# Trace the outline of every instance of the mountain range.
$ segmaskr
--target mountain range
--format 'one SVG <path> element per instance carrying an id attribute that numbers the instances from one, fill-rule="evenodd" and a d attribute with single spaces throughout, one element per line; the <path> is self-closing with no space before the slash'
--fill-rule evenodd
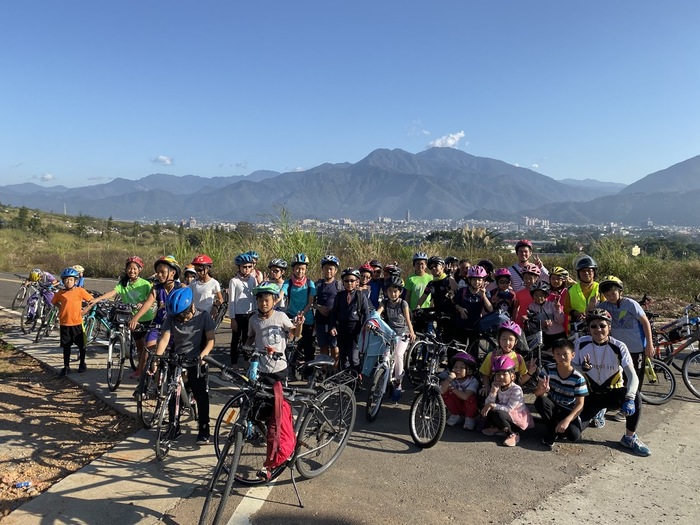
<path id="1" fill-rule="evenodd" d="M 628 186 L 591 179 L 558 181 L 540 173 L 495 159 L 474 156 L 453 148 L 431 148 L 415 154 L 398 149 L 377 149 L 356 163 L 328 163 L 300 172 L 257 171 L 245 176 L 207 178 L 193 175 L 181 177 L 164 174 L 153 174 L 138 180 L 118 178 L 106 183 L 73 188 L 61 186 L 44 187 L 31 183 L 0 186 L 0 202 L 57 212 L 65 209 L 72 215 L 81 214 L 125 220 L 178 220 L 192 216 L 202 220 L 255 222 L 266 216 L 275 215 L 283 206 L 296 218 L 347 218 L 366 221 L 379 216 L 403 218 L 409 209 L 412 219 L 461 218 L 513 220 L 524 215 L 560 222 L 587 223 L 619 222 L 625 224 L 637 224 L 648 219 L 660 224 L 700 225 L 700 211 L 693 210 L 700 194 L 700 155 L 647 176 Z"/>

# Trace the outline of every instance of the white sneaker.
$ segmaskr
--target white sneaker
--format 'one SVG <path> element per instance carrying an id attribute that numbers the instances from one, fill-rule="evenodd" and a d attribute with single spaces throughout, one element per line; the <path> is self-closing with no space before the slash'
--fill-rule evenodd
<path id="1" fill-rule="evenodd" d="M 455 414 L 456 415 L 450 415 L 447 420 L 447 425 L 450 426 L 455 426 L 462 423 L 463 419 L 463 417 Z"/>
<path id="2" fill-rule="evenodd" d="M 469 417 L 465 417 L 463 427 L 466 430 L 474 430 L 476 426 L 476 422 L 475 419 Z"/>

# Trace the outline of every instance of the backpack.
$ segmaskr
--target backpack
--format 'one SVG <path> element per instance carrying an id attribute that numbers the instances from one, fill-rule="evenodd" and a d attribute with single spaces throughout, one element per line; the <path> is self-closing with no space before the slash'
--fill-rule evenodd
<path id="1" fill-rule="evenodd" d="M 268 480 L 270 476 L 270 470 L 277 468 L 286 462 L 293 453 L 296 446 L 296 437 L 294 429 L 291 406 L 289 402 L 284 399 L 283 392 L 282 383 L 278 380 L 274 385 L 273 389 L 274 393 L 274 411 L 268 423 L 267 438 L 267 455 L 264 464 L 267 470 Z"/>

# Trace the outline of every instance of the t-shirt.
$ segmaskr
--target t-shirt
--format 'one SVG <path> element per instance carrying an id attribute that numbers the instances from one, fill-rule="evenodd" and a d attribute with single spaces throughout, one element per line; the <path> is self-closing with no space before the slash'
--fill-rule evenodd
<path id="1" fill-rule="evenodd" d="M 317 293 L 316 294 L 316 304 L 325 307 L 332 308 L 334 303 L 335 297 L 339 291 L 343 290 L 342 284 L 337 280 L 327 283 L 322 278 L 315 283 Z M 316 312 L 315 318 L 317 325 L 324 324 L 329 324 L 330 320 L 330 316 L 325 316 L 318 311 Z"/>
<path id="2" fill-rule="evenodd" d="M 548 397 L 557 405 L 568 410 L 573 409 L 577 397 L 586 396 L 589 394 L 586 380 L 582 373 L 574 369 L 566 378 L 562 378 L 559 374 L 555 363 L 550 363 L 544 371 L 540 372 L 538 379 L 549 376 L 549 388 Z"/>
<path id="3" fill-rule="evenodd" d="M 380 292 L 382 291 L 382 283 L 381 279 L 377 280 L 378 279 L 373 279 L 369 282 L 370 290 L 369 298 L 373 308 L 376 309 L 378 308 L 380 296 Z"/>
<path id="4" fill-rule="evenodd" d="M 460 325 L 463 329 L 473 330 L 476 329 L 481 318 L 484 307 L 484 302 L 481 293 L 473 293 L 468 286 L 457 291 L 456 298 L 455 303 L 465 309 L 468 317 L 464 320 L 461 315 L 457 318 Z"/>
<path id="5" fill-rule="evenodd" d="M 287 363 L 285 353 L 287 337 L 285 334 L 294 328 L 294 324 L 286 314 L 275 310 L 272 315 L 267 319 L 262 319 L 259 315 L 255 315 L 250 318 L 248 328 L 248 337 L 255 337 L 255 348 L 261 350 L 269 346 L 274 348 L 276 352 L 282 353 L 278 360 L 267 356 L 261 356 L 259 363 L 259 371 L 263 373 L 273 373 L 281 371 L 287 367 Z"/>
<path id="6" fill-rule="evenodd" d="M 193 303 L 197 309 L 207 312 L 211 311 L 217 293 L 221 291 L 220 283 L 215 279 L 213 278 L 206 282 L 195 280 L 189 285 L 193 292 Z"/>
<path id="7" fill-rule="evenodd" d="M 515 292 L 511 289 L 502 290 L 498 288 L 489 293 L 488 297 L 493 306 L 494 311 L 499 311 L 509 316 L 511 315 L 513 308 L 517 301 Z"/>
<path id="8" fill-rule="evenodd" d="M 256 286 L 256 282 L 255 278 L 252 274 L 244 278 L 238 274 L 231 279 L 229 286 L 229 318 L 234 319 L 236 315 L 241 315 L 248 314 L 254 311 L 255 306 L 255 298 L 253 295 L 253 290 Z"/>
<path id="9" fill-rule="evenodd" d="M 81 313 L 83 301 L 90 301 L 94 297 L 83 288 L 74 286 L 71 290 L 65 289 L 57 291 L 53 296 L 51 302 L 59 306 L 59 322 L 61 326 L 75 326 L 82 325 L 82 317 Z"/>
<path id="10" fill-rule="evenodd" d="M 444 313 L 452 313 L 454 304 L 452 301 L 452 294 L 449 277 L 443 277 L 445 278 L 433 279 L 426 285 L 424 293 L 429 293 L 432 297 L 433 304 L 438 311 Z"/>
<path id="11" fill-rule="evenodd" d="M 423 294 L 428 283 L 432 281 L 432 276 L 427 273 L 421 276 L 415 275 L 415 274 L 407 278 L 405 285 L 405 290 L 410 291 L 409 309 L 412 311 L 419 307 L 426 308 L 430 305 L 431 298 L 429 295 L 421 305 L 418 305 L 418 301 Z"/>
<path id="12" fill-rule="evenodd" d="M 522 377 L 528 373 L 527 367 L 522 356 L 514 351 L 509 352 L 511 353 L 505 354 L 509 357 L 516 363 L 516 372 Z M 492 360 L 493 352 L 489 352 L 484 359 L 480 368 L 479 367 L 479 372 L 484 376 L 490 377 L 492 374 Z"/>
<path id="13" fill-rule="evenodd" d="M 173 350 L 177 355 L 186 355 L 193 358 L 199 355 L 204 345 L 205 337 L 205 333 L 215 331 L 215 325 L 211 316 L 207 313 L 198 310 L 194 316 L 189 320 L 183 323 L 177 322 L 174 317 L 167 317 L 162 326 L 162 332 L 170 331 L 170 343 Z"/>
<path id="14" fill-rule="evenodd" d="M 135 305 L 146 301 L 151 291 L 152 285 L 148 280 L 139 277 L 136 281 L 132 282 L 130 281 L 124 286 L 120 283 L 117 284 L 114 289 L 119 295 L 121 301 L 126 304 Z M 151 321 L 155 315 L 155 309 L 150 309 L 138 320 L 145 322 Z M 134 308 L 132 313 L 135 314 L 138 310 Z"/>
<path id="15" fill-rule="evenodd" d="M 473 376 L 467 376 L 461 380 L 456 378 L 451 381 L 450 385 L 453 389 L 461 392 L 465 392 L 470 391 L 477 394 L 479 387 L 479 382 L 477 378 Z"/>
<path id="16" fill-rule="evenodd" d="M 624 387 L 624 380 L 623 367 L 633 366 L 631 357 L 625 343 L 611 337 L 606 344 L 599 345 L 594 342 L 591 336 L 582 336 L 575 341 L 575 354 L 571 364 L 582 370 L 582 364 L 587 355 L 592 366 L 591 370 L 582 372 L 588 380 L 589 390 L 593 393 L 604 393 L 610 390 Z"/>
<path id="17" fill-rule="evenodd" d="M 384 310 L 384 316 L 387 323 L 398 335 L 404 335 L 408 330 L 406 320 L 404 313 L 404 308 L 409 306 L 405 300 L 400 299 L 394 304 L 386 297 L 382 302 Z"/>
<path id="18" fill-rule="evenodd" d="M 524 327 L 523 317 L 527 316 L 528 308 L 533 301 L 532 296 L 529 290 L 523 288 L 516 293 L 516 298 L 519 304 L 519 309 L 516 318 L 512 320 L 522 328 Z"/>
<path id="19" fill-rule="evenodd" d="M 637 354 L 643 352 L 646 345 L 646 341 L 640 319 L 646 315 L 644 311 L 637 302 L 628 298 L 622 297 L 619 305 L 605 301 L 597 305 L 610 313 L 612 317 L 611 324 L 611 335 L 615 338 L 625 343 L 628 349 L 631 354 Z"/>
<path id="20" fill-rule="evenodd" d="M 315 283 L 312 280 L 307 279 L 303 286 L 292 286 L 290 280 L 286 280 L 282 287 L 282 291 L 288 299 L 287 314 L 292 317 L 296 316 L 300 312 L 305 308 L 308 303 L 309 297 L 316 297 L 316 291 Z M 304 319 L 304 324 L 310 325 L 314 323 L 314 319 L 313 312 L 310 310 L 306 312 Z"/>

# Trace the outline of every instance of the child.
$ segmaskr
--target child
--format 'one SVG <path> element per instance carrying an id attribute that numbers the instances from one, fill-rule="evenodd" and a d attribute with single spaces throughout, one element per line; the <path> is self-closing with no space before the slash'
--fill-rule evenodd
<path id="1" fill-rule="evenodd" d="M 342 284 L 336 277 L 340 261 L 335 255 L 325 255 L 321 260 L 321 270 L 323 277 L 315 282 L 317 292 L 315 298 L 314 305 L 316 310 L 315 314 L 316 336 L 318 345 L 322 354 L 332 356 L 335 361 L 335 366 L 338 366 L 339 353 L 336 337 L 330 336 L 330 312 L 334 304 L 336 295 L 344 289 Z"/>
<path id="2" fill-rule="evenodd" d="M 448 315 L 451 319 L 444 321 L 440 320 L 438 323 L 441 333 L 442 340 L 448 342 L 453 340 L 455 307 L 453 300 L 454 293 L 457 291 L 457 285 L 453 278 L 447 275 L 444 271 L 444 260 L 438 256 L 432 256 L 428 261 L 428 266 L 433 278 L 426 286 L 424 291 L 418 301 L 419 305 L 423 303 L 430 294 L 434 308 L 437 312 Z"/>
<path id="3" fill-rule="evenodd" d="M 88 311 L 96 302 L 110 299 L 118 295 L 122 302 L 133 306 L 132 314 L 137 312 L 148 298 L 152 288 L 151 282 L 140 277 L 140 273 L 143 268 L 144 264 L 141 258 L 137 256 L 131 256 L 126 259 L 124 273 L 114 289 L 90 301 L 87 306 Z M 139 362 L 137 369 L 131 375 L 131 379 L 138 379 L 145 365 L 146 359 L 146 336 L 155 315 L 155 310 L 149 309 L 139 319 L 143 329 L 138 331 L 132 331 L 132 337 L 138 350 Z"/>
<path id="4" fill-rule="evenodd" d="M 305 253 L 296 253 L 292 261 L 292 276 L 282 285 L 282 291 L 287 299 L 287 315 L 295 320 L 295 325 L 301 325 L 301 339 L 298 346 L 303 352 L 303 358 L 305 362 L 313 360 L 315 352 L 313 341 L 314 318 L 312 310 L 315 297 L 317 292 L 314 281 L 307 277 L 309 259 Z"/>
<path id="5" fill-rule="evenodd" d="M 208 313 L 215 319 L 223 302 L 223 297 L 220 284 L 211 274 L 211 269 L 213 265 L 212 259 L 207 254 L 200 254 L 193 259 L 191 264 L 193 265 L 197 274 L 197 280 L 189 285 L 193 292 L 193 299 L 195 308 Z"/>
<path id="6" fill-rule="evenodd" d="M 516 375 L 516 364 L 511 358 L 505 355 L 494 358 L 493 371 L 493 381 L 481 413 L 490 425 L 482 431 L 484 435 L 491 436 L 501 433 L 505 434 L 503 445 L 509 447 L 515 447 L 520 441 L 520 431 L 534 427 L 534 421 L 525 403 L 522 388 L 515 383 Z"/>
<path id="7" fill-rule="evenodd" d="M 80 287 L 84 287 L 84 274 L 85 270 L 83 266 L 77 264 L 71 267 L 76 270 L 79 273 L 75 286 Z"/>
<path id="8" fill-rule="evenodd" d="M 573 368 L 572 362 L 574 354 L 574 344 L 566 338 L 560 338 L 553 343 L 553 352 L 555 363 L 549 365 L 540 373 L 538 384 L 534 392 L 536 398 L 534 405 L 544 421 L 546 429 L 542 442 L 551 451 L 556 440 L 564 437 L 573 442 L 580 440 L 582 430 L 579 416 L 584 406 L 584 398 L 589 394 L 586 381 L 582 374 Z"/>
<path id="9" fill-rule="evenodd" d="M 85 373 L 87 369 L 85 361 L 85 340 L 82 317 L 87 310 L 83 311 L 82 306 L 83 301 L 91 301 L 94 297 L 83 288 L 75 286 L 80 274 L 73 268 L 67 268 L 62 271 L 60 276 L 65 289 L 60 290 L 53 295 L 51 303 L 59 306 L 60 342 L 63 352 L 64 367 L 60 373 L 60 377 L 64 377 L 70 373 L 70 349 L 74 343 L 79 349 L 79 373 Z"/>
<path id="10" fill-rule="evenodd" d="M 427 297 L 421 304 L 418 299 L 422 296 L 426 286 L 432 280 L 432 276 L 426 272 L 428 257 L 425 252 L 418 252 L 413 255 L 412 261 L 414 270 L 414 274 L 407 278 L 405 285 L 406 295 L 405 300 L 408 302 L 411 312 L 417 308 L 425 308 L 429 307 L 431 298 Z"/>
<path id="11" fill-rule="evenodd" d="M 548 300 L 559 304 L 563 312 L 566 296 L 568 293 L 568 286 L 571 285 L 568 271 L 565 268 L 558 266 L 552 268 L 550 275 L 550 293 Z M 568 315 L 564 311 L 564 320 L 563 325 L 565 333 L 568 335 L 569 329 L 569 320 Z"/>
<path id="12" fill-rule="evenodd" d="M 487 354 L 479 370 L 483 385 L 481 392 L 482 395 L 487 395 L 490 390 L 491 385 L 490 380 L 494 371 L 493 364 L 495 359 L 500 356 L 507 356 L 517 364 L 515 367 L 520 377 L 520 384 L 523 384 L 530 379 L 535 372 L 537 367 L 536 361 L 532 358 L 530 362 L 526 367 L 523 357 L 514 351 L 522 334 L 520 327 L 512 321 L 505 321 L 499 328 L 497 334 L 499 348 Z"/>
<path id="13" fill-rule="evenodd" d="M 197 274 L 193 264 L 189 264 L 184 267 L 183 276 L 183 282 L 186 286 L 190 286 L 196 280 Z"/>
<path id="14" fill-rule="evenodd" d="M 287 377 L 287 363 L 285 351 L 288 332 L 294 329 L 295 325 L 286 314 L 274 309 L 281 288 L 275 283 L 265 281 L 253 289 L 257 305 L 257 315 L 253 315 L 249 320 L 246 345 L 254 344 L 258 350 L 267 349 L 268 355 L 260 357 L 259 366 L 260 379 L 272 385 L 277 381 L 284 381 Z"/>
<path id="15" fill-rule="evenodd" d="M 376 313 L 380 315 L 384 314 L 383 318 L 399 337 L 395 348 L 394 365 L 394 381 L 395 387 L 392 396 L 393 401 L 398 402 L 402 394 L 402 382 L 404 371 L 404 355 L 409 343 L 415 341 L 415 335 L 411 321 L 410 313 L 407 302 L 401 298 L 403 287 L 403 280 L 398 276 L 391 276 L 385 280 L 386 296 L 380 303 Z"/>
<path id="16" fill-rule="evenodd" d="M 564 315 L 563 311 L 558 303 L 549 301 L 547 299 L 549 295 L 549 284 L 543 281 L 537 281 L 530 289 L 530 293 L 533 301 L 528 307 L 529 318 L 540 323 L 543 331 L 543 349 L 551 349 L 553 342 L 565 336 L 564 323 Z"/>
<path id="17" fill-rule="evenodd" d="M 238 268 L 238 272 L 231 280 L 229 284 L 229 312 L 232 334 L 230 345 L 230 357 L 232 366 L 236 366 L 240 357 L 239 344 L 248 332 L 248 322 L 253 312 L 254 306 L 254 297 L 252 291 L 257 284 L 256 279 L 253 273 L 254 267 L 253 259 L 248 253 L 243 253 L 236 256 L 234 261 Z"/>
<path id="18" fill-rule="evenodd" d="M 383 283 L 382 274 L 383 265 L 376 259 L 372 259 L 367 263 L 372 269 L 372 278 L 369 283 L 370 289 L 369 299 L 373 309 L 378 307 Z"/>
<path id="19" fill-rule="evenodd" d="M 256 281 L 256 285 L 261 283 L 264 279 L 262 272 L 256 267 L 260 257 L 258 253 L 253 250 L 251 250 L 245 253 L 252 259 L 253 266 L 254 264 L 252 274 Z"/>
<path id="20" fill-rule="evenodd" d="M 358 268 L 359 274 L 359 282 L 357 288 L 357 290 L 362 292 L 369 301 L 372 290 L 371 282 L 374 270 L 368 263 L 365 263 Z M 370 302 L 370 306 L 372 309 L 374 308 Z"/>
<path id="21" fill-rule="evenodd" d="M 197 403 L 198 413 L 198 434 L 196 442 L 199 446 L 210 443 L 209 414 L 210 407 L 206 369 L 199 374 L 197 369 L 203 364 L 202 358 L 210 353 L 214 346 L 215 328 L 214 321 L 208 313 L 195 309 L 193 302 L 193 293 L 191 289 L 186 287 L 176 289 L 168 295 L 166 302 L 167 317 L 163 323 L 161 336 L 156 349 L 156 355 L 162 356 L 168 346 L 172 341 L 172 351 L 178 355 L 193 359 L 198 358 L 199 364 L 187 368 L 187 382 Z M 171 435 L 175 437 L 180 434 L 179 421 L 173 422 L 174 414 L 170 412 L 170 422 L 175 425 L 175 430 Z"/>
<path id="22" fill-rule="evenodd" d="M 494 275 L 497 288 L 491 291 L 488 295 L 489 299 L 492 304 L 495 311 L 499 311 L 507 315 L 512 319 L 516 319 L 519 308 L 519 304 L 515 293 L 511 287 L 511 272 L 506 268 L 501 268 L 496 270 Z"/>
<path id="23" fill-rule="evenodd" d="M 472 266 L 470 259 L 464 258 L 459 261 L 458 269 L 453 276 L 458 285 L 458 288 L 462 288 L 468 285 L 468 269 Z"/>
<path id="24" fill-rule="evenodd" d="M 527 313 L 529 305 L 532 303 L 532 296 L 530 292 L 531 287 L 540 279 L 541 272 L 539 267 L 534 264 L 528 263 L 522 268 L 522 276 L 523 288 L 516 292 L 516 298 L 519 305 L 519 309 L 517 315 L 513 319 L 522 329 L 524 326 L 524 322 L 527 318 Z"/>
<path id="25" fill-rule="evenodd" d="M 456 294 L 454 299 L 456 312 L 459 314 L 458 325 L 460 329 L 457 336 L 460 341 L 466 344 L 471 340 L 475 340 L 479 335 L 478 325 L 484 311 L 489 312 L 493 312 L 493 307 L 486 294 L 486 283 L 487 271 L 482 267 L 478 265 L 474 265 L 469 268 L 468 273 L 468 286 L 461 289 Z"/>
<path id="26" fill-rule="evenodd" d="M 479 388 L 479 381 L 474 375 L 477 368 L 477 364 L 474 358 L 468 353 L 461 351 L 456 353 L 452 359 L 452 368 L 450 373 L 442 382 L 440 387 L 442 396 L 446 406 L 451 414 L 447 421 L 447 425 L 453 426 L 463 423 L 464 430 L 474 430 L 478 413 L 477 393 Z"/>
<path id="27" fill-rule="evenodd" d="M 370 312 L 370 303 L 365 294 L 357 289 L 360 275 L 358 270 L 351 268 L 346 268 L 341 275 L 343 283 L 345 289 L 336 295 L 333 307 L 330 313 L 330 335 L 337 337 L 339 352 L 339 360 L 341 369 L 351 368 L 359 374 L 361 369 L 358 340 L 361 329 Z"/>
<path id="28" fill-rule="evenodd" d="M 284 274 L 289 264 L 284 259 L 276 258 L 271 260 L 268 266 L 268 275 L 266 280 L 275 283 L 281 288 L 285 281 Z M 282 312 L 286 311 L 286 300 L 284 295 L 280 293 L 277 297 L 277 301 L 275 305 L 275 309 Z"/>

